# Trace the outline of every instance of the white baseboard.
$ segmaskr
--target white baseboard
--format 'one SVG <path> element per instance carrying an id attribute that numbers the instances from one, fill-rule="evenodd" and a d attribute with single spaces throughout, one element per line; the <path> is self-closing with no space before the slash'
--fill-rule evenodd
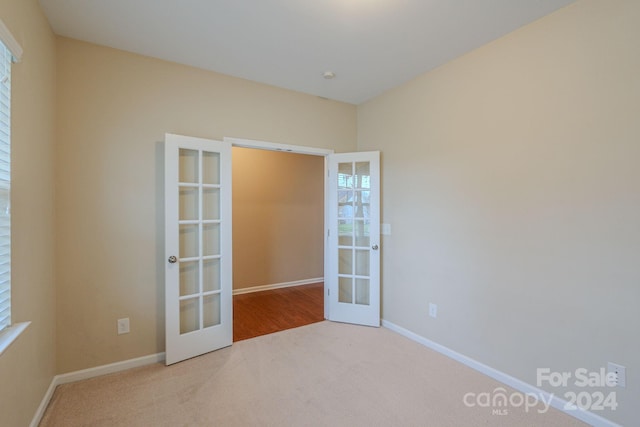
<path id="1" fill-rule="evenodd" d="M 165 360 L 165 352 L 155 354 L 91 368 L 58 375 L 54 376 L 50 385 L 42 400 L 29 427 L 37 427 L 43 416 L 57 386 L 59 385 L 122 371 L 129 369 L 148 365 L 161 362 Z"/>
<path id="2" fill-rule="evenodd" d="M 555 408 L 571 416 L 595 427 L 621 427 L 620 425 L 592 412 L 586 411 L 581 409 L 575 410 L 569 410 L 565 409 L 566 401 L 554 395 L 527 383 L 466 356 L 410 331 L 391 322 L 383 319 L 382 326 L 444 355 L 517 390 L 523 393 L 531 393 L 538 396 L 542 396 L 546 402 L 551 401 L 550 405 Z"/>
<path id="3" fill-rule="evenodd" d="M 127 360 L 73 372 L 58 375 L 53 379 L 57 379 L 57 385 L 78 381 L 125 370 L 138 367 L 161 362 L 165 360 L 165 353 L 158 353 L 155 354 Z"/>
<path id="4" fill-rule="evenodd" d="M 276 289 L 296 286 L 312 284 L 323 282 L 325 278 L 321 277 L 319 278 L 315 278 L 275 284 L 263 285 L 245 288 L 233 289 L 233 295 L 236 295 L 249 293 L 263 291 Z"/>
<path id="5" fill-rule="evenodd" d="M 43 416 L 57 386 L 56 381 L 56 377 L 54 376 L 35 414 L 30 424 L 30 427 L 38 427 Z"/>

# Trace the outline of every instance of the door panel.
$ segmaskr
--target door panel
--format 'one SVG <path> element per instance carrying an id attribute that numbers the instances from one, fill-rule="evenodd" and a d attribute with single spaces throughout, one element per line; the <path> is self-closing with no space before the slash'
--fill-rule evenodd
<path id="1" fill-rule="evenodd" d="M 232 273 L 231 208 L 231 144 L 224 142 L 167 134 L 165 141 L 165 264 L 166 365 L 170 364 L 230 345 L 232 341 Z"/>
<path id="2" fill-rule="evenodd" d="M 379 166 L 379 152 L 333 154 L 329 156 L 329 204 L 328 217 L 329 227 L 327 239 L 328 255 L 328 281 L 329 320 L 375 326 L 380 326 L 380 261 Z"/>

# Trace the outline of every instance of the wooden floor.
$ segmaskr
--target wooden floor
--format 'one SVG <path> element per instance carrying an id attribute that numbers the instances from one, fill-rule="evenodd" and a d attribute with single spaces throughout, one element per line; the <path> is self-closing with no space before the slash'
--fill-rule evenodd
<path id="1" fill-rule="evenodd" d="M 324 320 L 324 283 L 312 284 L 237 295 L 233 296 L 233 320 L 234 324 L 233 341 L 238 341 L 283 330 L 297 327 L 317 322 Z"/>

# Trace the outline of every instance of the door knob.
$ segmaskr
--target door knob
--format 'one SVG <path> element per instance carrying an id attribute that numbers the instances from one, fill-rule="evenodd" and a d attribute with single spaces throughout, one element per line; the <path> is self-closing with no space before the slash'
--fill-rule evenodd
<path id="1" fill-rule="evenodd" d="M 175 256 L 171 256 L 168 258 L 168 262 L 173 264 L 177 262 L 177 257 Z"/>
<path id="2" fill-rule="evenodd" d="M 378 250 L 379 248 L 377 244 L 375 245 L 373 245 L 372 248 L 374 250 Z"/>

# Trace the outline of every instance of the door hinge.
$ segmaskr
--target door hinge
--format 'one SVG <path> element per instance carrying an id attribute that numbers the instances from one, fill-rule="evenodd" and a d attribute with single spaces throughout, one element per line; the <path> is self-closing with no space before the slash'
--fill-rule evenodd
<path id="1" fill-rule="evenodd" d="M 330 288 L 327 289 L 328 296 L 330 296 Z"/>
<path id="2" fill-rule="evenodd" d="M 330 237 L 330 229 L 328 229 L 327 232 L 327 237 Z"/>

